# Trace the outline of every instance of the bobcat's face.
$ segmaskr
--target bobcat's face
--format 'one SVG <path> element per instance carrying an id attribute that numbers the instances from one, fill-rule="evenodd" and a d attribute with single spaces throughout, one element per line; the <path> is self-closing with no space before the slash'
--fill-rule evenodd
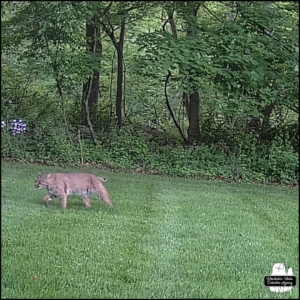
<path id="1" fill-rule="evenodd" d="M 41 188 L 46 188 L 48 185 L 48 179 L 47 181 L 48 175 L 44 174 L 39 174 L 36 180 L 35 181 L 35 187 L 40 189 Z"/>

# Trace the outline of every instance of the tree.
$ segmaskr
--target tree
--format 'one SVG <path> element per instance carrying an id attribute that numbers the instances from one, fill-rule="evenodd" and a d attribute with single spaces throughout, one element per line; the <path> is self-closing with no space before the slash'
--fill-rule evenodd
<path id="1" fill-rule="evenodd" d="M 85 119 L 91 130 L 94 123 L 93 114 L 104 114 L 107 121 L 112 116 L 105 110 L 100 112 L 99 107 L 108 107 L 109 100 L 119 128 L 123 124 L 125 113 L 143 121 L 159 119 L 167 123 L 170 114 L 183 139 L 190 144 L 200 144 L 203 122 L 208 118 L 213 118 L 210 124 L 219 124 L 221 119 L 233 129 L 240 126 L 238 119 L 245 123 L 250 116 L 260 119 L 261 132 L 267 132 L 274 123 L 275 112 L 285 109 L 298 113 L 298 34 L 298 6 L 295 2 L 239 1 L 218 2 L 188 1 L 154 3 L 138 1 L 131 2 L 95 1 L 88 2 L 84 1 L 31 2 L 7 1 L 2 4 L 2 56 L 7 68 L 16 68 L 16 64 L 7 65 L 10 60 L 19 61 L 44 83 L 44 77 L 47 82 L 44 87 L 61 106 L 64 123 L 69 122 L 74 99 L 83 106 Z M 117 54 L 117 73 L 114 73 L 114 53 Z M 74 113 L 73 123 L 82 122 L 75 116 L 77 106 Z M 111 91 L 116 91 L 112 106 Z M 146 114 L 136 115 L 142 111 Z M 82 92 L 83 97 L 77 96 Z"/>
<path id="2" fill-rule="evenodd" d="M 88 99 L 88 105 L 90 109 L 93 104 L 98 104 L 99 100 L 99 85 L 100 77 L 99 66 L 96 66 L 96 62 L 100 63 L 100 58 L 102 51 L 101 33 L 99 26 L 96 25 L 97 19 L 95 15 L 92 20 L 86 22 L 86 33 L 87 47 L 87 51 L 99 59 L 95 61 L 95 67 L 93 70 L 93 75 L 89 77 L 87 81 L 83 85 L 83 95 L 87 95 L 89 87 L 91 83 L 91 90 Z"/>
<path id="3" fill-rule="evenodd" d="M 119 128 L 122 126 L 122 115 L 123 95 L 124 63 L 124 56 L 123 49 L 124 51 L 125 32 L 126 24 L 136 21 L 138 19 L 144 18 L 144 11 L 148 7 L 148 3 L 144 3 L 140 1 L 130 2 L 132 1 L 126 1 L 124 2 L 117 2 L 114 7 L 110 6 L 110 15 L 106 14 L 106 18 L 102 18 L 101 24 L 104 31 L 112 42 L 116 50 L 117 54 L 117 88 L 115 105 L 116 107 L 116 123 Z M 116 32 L 117 28 L 119 31 L 119 36 L 117 40 L 116 36 Z"/>
<path id="4" fill-rule="evenodd" d="M 110 23 L 110 28 L 108 28 L 104 23 L 103 25 L 105 29 L 106 33 L 110 38 L 117 52 L 117 80 L 116 105 L 116 122 L 118 127 L 122 127 L 122 111 L 123 89 L 123 62 L 124 64 L 123 57 L 124 40 L 125 36 L 125 20 L 122 16 L 121 20 L 119 37 L 119 41 L 116 39 L 113 27 Z"/>
<path id="5" fill-rule="evenodd" d="M 197 74 L 197 70 L 193 70 L 193 68 L 189 68 L 189 70 L 187 70 L 190 81 L 191 87 L 191 91 L 186 99 L 187 102 L 186 105 L 188 113 L 189 126 L 188 129 L 188 141 L 190 145 L 194 143 L 198 144 L 200 141 L 199 118 L 199 111 L 200 99 L 198 89 L 198 84 L 194 84 L 195 79 L 193 77 Z M 197 39 L 198 28 L 197 17 L 197 13 L 202 2 L 198 1 L 186 1 L 186 14 L 184 14 L 186 24 L 187 28 L 187 37 L 193 39 Z"/>
<path id="6" fill-rule="evenodd" d="M 197 14 L 202 2 L 198 1 L 187 2 L 183 1 L 173 5 L 173 10 L 167 3 L 165 6 L 168 16 L 167 22 L 171 23 L 172 36 L 165 31 L 163 24 L 163 34 L 148 34 L 152 39 L 147 38 L 143 35 L 141 44 L 143 48 L 149 47 L 154 51 L 151 55 L 148 50 L 146 57 L 149 62 L 146 66 L 150 69 L 156 70 L 158 65 L 160 69 L 166 69 L 169 73 L 171 69 L 176 69 L 176 64 L 179 69 L 179 74 L 188 120 L 187 140 L 183 135 L 182 137 L 190 145 L 200 143 L 199 118 L 200 97 L 199 94 L 199 77 L 202 71 L 201 64 L 208 59 L 200 55 L 203 62 L 199 62 L 198 52 L 199 52 L 198 42 L 199 28 L 197 18 Z M 178 37 L 174 20 L 174 13 L 175 9 L 182 18 L 184 27 L 187 35 Z M 153 54 L 160 57 L 153 58 Z M 178 122 L 174 121 L 176 125 Z M 157 51 L 158 48 L 161 52 Z"/>

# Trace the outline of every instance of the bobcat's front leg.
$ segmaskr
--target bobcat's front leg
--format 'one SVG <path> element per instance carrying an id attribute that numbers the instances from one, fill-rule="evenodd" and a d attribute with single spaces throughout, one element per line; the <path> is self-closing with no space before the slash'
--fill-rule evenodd
<path id="1" fill-rule="evenodd" d="M 51 199 L 56 198 L 48 194 L 43 198 L 45 206 L 48 207 L 48 201 L 53 200 Z"/>
<path id="2" fill-rule="evenodd" d="M 67 204 L 67 195 L 60 195 L 61 202 L 60 200 L 61 204 L 61 208 L 64 209 L 66 208 Z"/>

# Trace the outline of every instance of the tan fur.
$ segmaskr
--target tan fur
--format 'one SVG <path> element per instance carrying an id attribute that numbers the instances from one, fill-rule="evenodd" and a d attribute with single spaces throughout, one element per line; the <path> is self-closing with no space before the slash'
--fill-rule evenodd
<path id="1" fill-rule="evenodd" d="M 108 205 L 112 207 L 113 205 L 105 188 L 102 183 L 107 181 L 107 178 L 98 177 L 92 174 L 84 173 L 52 173 L 48 174 L 39 174 L 35 182 L 35 186 L 38 188 L 45 188 L 48 190 L 48 194 L 44 198 L 44 202 L 47 207 L 49 201 L 53 199 L 59 197 L 61 202 L 61 207 L 64 209 L 67 205 L 67 197 L 70 195 L 80 195 L 85 206 L 90 208 L 90 197 L 93 193 L 100 198 Z"/>

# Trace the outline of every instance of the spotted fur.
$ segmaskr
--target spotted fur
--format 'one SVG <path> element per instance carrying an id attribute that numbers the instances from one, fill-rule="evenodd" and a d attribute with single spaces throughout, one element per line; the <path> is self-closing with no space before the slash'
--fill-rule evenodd
<path id="1" fill-rule="evenodd" d="M 98 177 L 92 174 L 84 173 L 52 173 L 48 174 L 38 174 L 35 184 L 36 188 L 45 188 L 48 190 L 48 194 L 44 198 L 44 202 L 47 207 L 49 201 L 56 198 L 60 198 L 61 206 L 64 210 L 67 205 L 67 197 L 70 195 L 80 195 L 82 199 L 83 203 L 86 207 L 90 207 L 90 196 L 94 194 L 100 198 L 108 205 L 113 208 L 113 205 L 105 188 L 102 183 L 107 181 L 107 178 Z"/>

